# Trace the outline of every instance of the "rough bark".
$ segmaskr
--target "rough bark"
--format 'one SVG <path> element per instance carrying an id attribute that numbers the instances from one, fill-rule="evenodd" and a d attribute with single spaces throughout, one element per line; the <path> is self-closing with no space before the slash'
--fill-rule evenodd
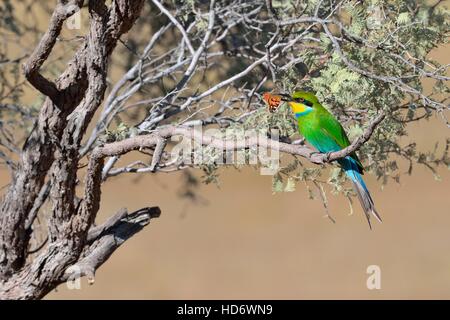
<path id="1" fill-rule="evenodd" d="M 53 82 L 40 74 L 39 70 L 50 54 L 65 20 L 82 7 L 84 1 L 64 1 L 60 0 L 55 8 L 47 30 L 37 47 L 24 66 L 25 76 L 34 87 L 47 97 L 43 105 L 36 125 L 23 147 L 17 171 L 0 207 L 0 298 L 40 298 L 60 282 L 67 267 L 76 262 L 85 247 L 87 233 L 94 220 L 99 207 L 99 193 L 96 199 L 78 201 L 75 195 L 76 175 L 79 159 L 80 142 L 93 115 L 102 102 L 106 86 L 106 75 L 109 58 L 121 35 L 129 31 L 140 14 L 144 1 L 117 0 L 109 7 L 102 1 L 89 1 L 90 32 L 68 65 L 67 69 Z M 33 206 L 47 178 L 51 180 L 50 197 L 52 204 L 52 212 L 49 221 L 49 242 L 47 248 L 35 259 L 30 263 L 26 263 L 30 228 L 33 221 Z"/>

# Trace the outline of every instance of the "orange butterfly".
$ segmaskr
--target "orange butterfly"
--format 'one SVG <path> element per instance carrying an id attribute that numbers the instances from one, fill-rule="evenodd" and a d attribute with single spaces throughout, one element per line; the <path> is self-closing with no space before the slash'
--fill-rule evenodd
<path id="1" fill-rule="evenodd" d="M 263 94 L 263 100 L 267 103 L 269 112 L 273 112 L 276 111 L 280 105 L 282 101 L 282 97 L 278 95 L 273 95 L 270 93 L 266 92 L 264 93 Z"/>

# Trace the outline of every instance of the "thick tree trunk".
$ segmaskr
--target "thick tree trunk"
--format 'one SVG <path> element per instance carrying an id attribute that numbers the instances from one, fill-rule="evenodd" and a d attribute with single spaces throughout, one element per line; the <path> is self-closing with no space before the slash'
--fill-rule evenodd
<path id="1" fill-rule="evenodd" d="M 40 298 L 66 279 L 68 267 L 83 261 L 83 269 L 95 268 L 102 264 L 121 243 L 115 239 L 113 245 L 102 232 L 94 239 L 87 240 L 98 210 L 100 201 L 101 162 L 96 163 L 100 171 L 95 170 L 86 187 L 85 198 L 77 199 L 75 192 L 81 140 L 92 117 L 102 102 L 106 88 L 106 78 L 109 58 L 121 35 L 129 31 L 140 14 L 145 0 L 116 0 L 108 7 L 104 1 L 89 1 L 88 5 L 90 20 L 89 34 L 69 63 L 67 68 L 55 82 L 47 79 L 39 73 L 39 69 L 49 56 L 62 28 L 64 21 L 83 6 L 84 0 L 60 1 L 53 12 L 48 29 L 24 67 L 25 76 L 34 87 L 48 97 L 43 105 L 36 125 L 24 145 L 20 159 L 19 167 L 0 207 L 0 299 Z M 44 187 L 52 205 L 52 209 L 48 224 L 48 245 L 36 258 L 29 261 L 29 243 L 32 224 L 38 210 L 35 205 Z M 108 232 L 118 232 L 124 235 L 124 239 L 132 235 L 160 210 L 152 208 L 129 215 L 124 214 L 108 228 Z M 103 251 L 98 258 L 99 244 Z M 95 263 L 86 263 L 94 259 Z"/>

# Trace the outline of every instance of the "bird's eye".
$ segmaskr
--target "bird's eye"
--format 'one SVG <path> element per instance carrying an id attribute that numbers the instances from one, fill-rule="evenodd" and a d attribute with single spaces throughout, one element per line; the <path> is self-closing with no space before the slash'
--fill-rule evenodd
<path id="1" fill-rule="evenodd" d="M 295 102 L 304 102 L 304 98 L 297 98 L 293 100 L 297 101 Z"/>
<path id="2" fill-rule="evenodd" d="M 303 100 L 305 101 L 303 102 L 306 106 L 311 107 L 313 107 L 313 103 L 307 100 Z"/>

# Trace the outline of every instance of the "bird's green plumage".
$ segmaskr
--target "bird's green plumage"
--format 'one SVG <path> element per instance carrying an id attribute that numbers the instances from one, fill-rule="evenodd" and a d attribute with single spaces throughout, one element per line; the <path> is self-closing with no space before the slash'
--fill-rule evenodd
<path id="1" fill-rule="evenodd" d="M 298 128 L 301 135 L 314 147 L 319 151 L 323 153 L 338 151 L 345 148 L 351 144 L 342 126 L 332 114 L 325 108 L 320 103 L 315 95 L 309 92 L 296 91 L 292 95 L 288 102 L 298 121 Z M 381 220 L 375 208 L 373 201 L 364 181 L 361 176 L 363 173 L 363 167 L 355 152 L 337 161 L 339 163 L 353 183 L 355 189 L 365 213 L 370 226 L 370 214 L 373 214 L 380 222 Z"/>
<path id="2" fill-rule="evenodd" d="M 296 92 L 291 96 L 295 99 L 302 98 L 308 101 L 312 102 L 312 111 L 304 115 L 298 117 L 298 125 L 299 131 L 305 139 L 321 152 L 329 152 L 338 151 L 350 145 L 350 142 L 342 126 L 330 112 L 320 104 L 317 98 L 312 93 L 306 92 Z M 363 170 L 362 165 L 355 152 L 349 155 L 355 160 L 361 170 L 361 174 Z"/>

